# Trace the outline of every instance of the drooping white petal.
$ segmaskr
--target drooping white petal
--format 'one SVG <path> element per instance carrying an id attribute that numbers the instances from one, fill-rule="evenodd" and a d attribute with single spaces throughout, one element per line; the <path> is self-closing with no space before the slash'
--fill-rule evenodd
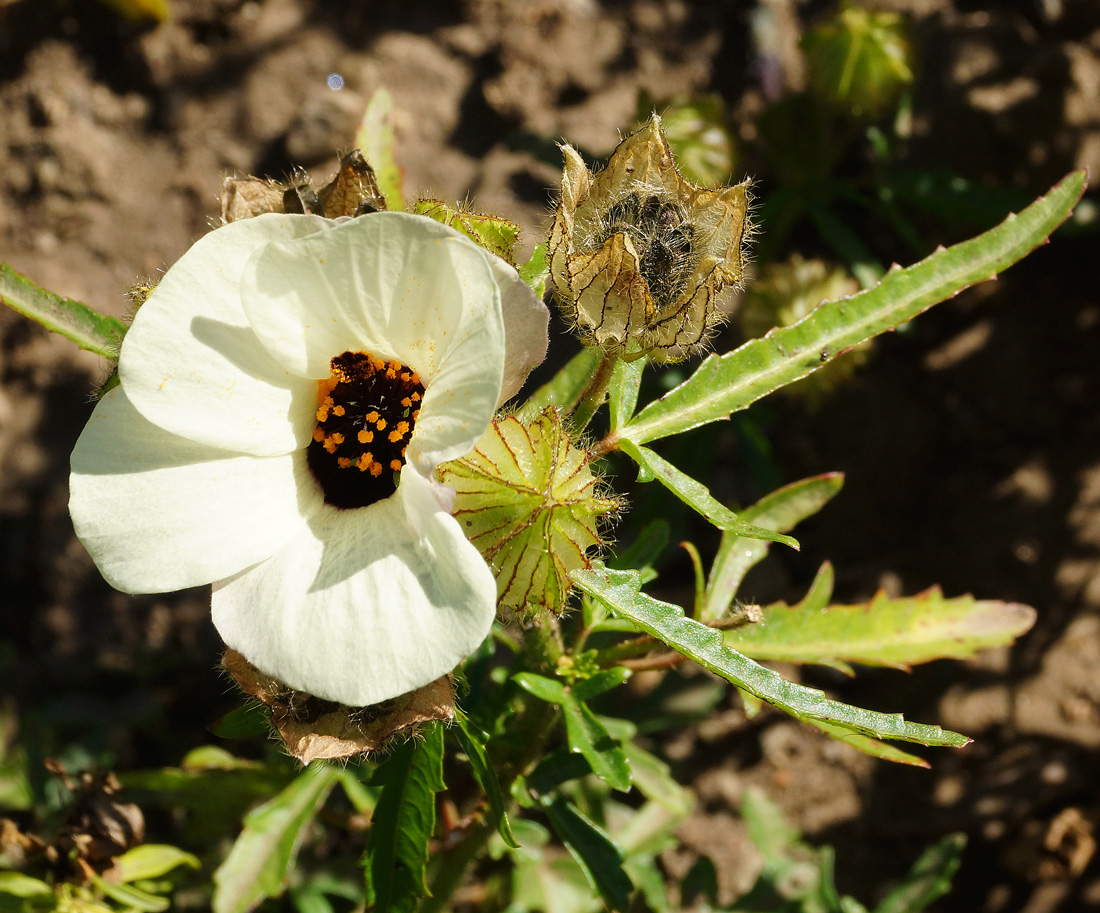
<path id="1" fill-rule="evenodd" d="M 276 359 L 294 373 L 317 378 L 328 377 L 332 357 L 346 351 L 365 351 L 388 360 L 394 358 L 418 371 L 427 389 L 408 455 L 428 475 L 438 462 L 462 455 L 474 445 L 489 421 L 499 399 L 504 366 L 505 340 L 499 289 L 490 262 L 493 257 L 454 230 L 421 216 L 389 212 L 353 219 L 328 232 L 290 243 L 273 243 L 258 251 L 246 269 L 244 306 L 254 332 Z"/>
<path id="2" fill-rule="evenodd" d="M 253 252 L 275 239 L 298 239 L 332 228 L 333 223 L 313 216 L 270 214 L 231 223 L 207 234 L 193 245 L 166 274 L 138 313 L 124 340 L 120 360 L 120 377 L 133 404 L 148 420 L 170 432 L 215 447 L 260 455 L 284 454 L 307 444 L 313 425 L 310 417 L 316 408 L 316 387 L 312 382 L 294 374 L 270 356 L 251 331 L 241 303 L 241 276 Z"/>
<path id="3" fill-rule="evenodd" d="M 102 398 L 80 437 L 71 458 L 70 508 L 75 530 L 109 583 L 127 593 L 165 592 L 219 580 L 265 559 L 282 547 L 321 505 L 321 494 L 305 463 L 305 451 L 273 457 L 254 457 L 212 448 L 164 431 L 141 416 L 120 385 Z"/>
<path id="4" fill-rule="evenodd" d="M 505 327 L 506 349 L 504 373 L 498 406 L 502 405 L 518 393 L 530 372 L 545 360 L 548 347 L 549 309 L 512 267 L 497 257 L 490 257 L 490 263 L 501 292 L 503 318 Z"/>
<path id="5" fill-rule="evenodd" d="M 352 706 L 370 705 L 413 690 L 452 670 L 487 637 L 495 612 L 496 585 L 489 568 L 449 514 L 428 508 L 413 528 L 401 498 L 392 497 L 365 508 L 344 511 L 326 506 L 311 518 L 309 524 L 270 559 L 214 586 L 212 605 L 214 623 L 225 642 L 265 672 L 300 690 Z"/>

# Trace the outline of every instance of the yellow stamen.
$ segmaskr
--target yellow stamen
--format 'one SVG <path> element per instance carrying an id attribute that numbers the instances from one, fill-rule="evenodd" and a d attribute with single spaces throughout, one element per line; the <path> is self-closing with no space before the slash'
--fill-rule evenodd
<path id="1" fill-rule="evenodd" d="M 366 430 L 359 430 L 357 437 L 358 443 L 365 444 L 373 441 L 373 432 Z"/>

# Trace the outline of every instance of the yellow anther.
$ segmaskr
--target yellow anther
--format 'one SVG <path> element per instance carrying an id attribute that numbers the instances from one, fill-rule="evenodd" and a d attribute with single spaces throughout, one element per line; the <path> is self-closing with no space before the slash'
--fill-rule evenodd
<path id="1" fill-rule="evenodd" d="M 390 464 L 391 470 L 396 471 L 401 470 L 402 462 L 398 459 L 393 459 Z"/>
<path id="2" fill-rule="evenodd" d="M 339 432 L 335 432 L 331 438 L 335 443 L 338 446 L 344 443 L 345 438 L 343 434 Z"/>
<path id="3" fill-rule="evenodd" d="M 362 444 L 366 444 L 373 441 L 373 432 L 364 429 L 359 431 L 357 437 L 358 442 Z"/>
<path id="4" fill-rule="evenodd" d="M 417 392 L 412 392 L 410 399 L 414 402 L 418 402 L 421 398 L 421 394 Z"/>
<path id="5" fill-rule="evenodd" d="M 324 441 L 323 448 L 327 453 L 333 454 L 337 448 L 338 444 L 333 437 L 327 437 Z"/>
<path id="6" fill-rule="evenodd" d="M 333 414 L 339 417 L 345 415 L 345 410 L 344 406 L 340 405 L 335 405 L 332 410 Z"/>
<path id="7" fill-rule="evenodd" d="M 352 462 L 350 458 L 340 457 L 337 461 L 339 468 L 346 469 L 350 467 Z"/>
<path id="8" fill-rule="evenodd" d="M 364 417 L 364 420 L 368 423 L 373 423 L 379 420 L 380 415 L 377 411 L 371 410 L 373 411 L 367 413 Z"/>
<path id="9" fill-rule="evenodd" d="M 383 468 L 381 463 L 373 462 L 370 468 L 371 475 L 376 477 L 382 474 Z"/>
<path id="10" fill-rule="evenodd" d="M 384 430 L 387 424 L 385 418 L 379 418 L 375 423 L 375 427 L 380 431 Z"/>
<path id="11" fill-rule="evenodd" d="M 324 432 L 320 427 L 315 428 L 312 436 L 314 441 L 319 443 L 323 441 L 325 436 Z"/>
<path id="12" fill-rule="evenodd" d="M 412 404 L 412 401 L 410 397 L 404 397 L 401 401 L 401 406 L 406 408 L 410 408 Z"/>

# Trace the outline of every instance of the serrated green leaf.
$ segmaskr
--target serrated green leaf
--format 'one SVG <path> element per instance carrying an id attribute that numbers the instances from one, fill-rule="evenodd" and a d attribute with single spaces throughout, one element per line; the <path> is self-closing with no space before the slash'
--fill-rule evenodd
<path id="1" fill-rule="evenodd" d="M 124 883 L 158 878 L 180 865 L 184 865 L 194 868 L 199 868 L 200 862 L 198 858 L 174 846 L 158 844 L 143 844 L 128 851 L 119 857 L 115 869 L 119 882 Z"/>
<path id="2" fill-rule="evenodd" d="M 636 446 L 628 441 L 623 441 L 623 450 L 641 467 L 655 478 L 679 499 L 701 515 L 723 532 L 732 532 L 741 537 L 769 540 L 782 543 L 797 550 L 800 546 L 794 538 L 764 527 L 747 523 L 713 497 L 704 485 L 693 479 L 649 449 Z"/>
<path id="3" fill-rule="evenodd" d="M 800 379 L 855 345 L 897 326 L 969 286 L 991 278 L 1029 253 L 1068 217 L 1085 187 L 1085 171 L 1073 172 L 1018 215 L 1010 215 L 1000 225 L 968 241 L 937 251 L 908 269 L 892 268 L 876 286 L 844 300 L 825 302 L 799 322 L 749 342 L 729 354 L 709 356 L 685 382 L 645 408 L 607 442 L 628 440 L 638 445 L 725 418 L 780 387 Z"/>
<path id="4" fill-rule="evenodd" d="M 212 904 L 214 913 L 245 913 L 265 898 L 277 896 L 282 892 L 304 831 L 323 805 L 336 779 L 335 769 L 322 765 L 309 768 L 272 799 L 252 811 L 245 817 L 244 828 L 226 859 L 214 874 L 215 889 Z"/>
<path id="5" fill-rule="evenodd" d="M 464 713 L 456 707 L 454 719 L 456 725 L 454 731 L 469 761 L 472 772 L 488 799 L 495 826 L 503 841 L 508 847 L 515 848 L 519 846 L 509 822 L 504 795 L 494 769 L 483 744 L 489 740 L 485 734 L 474 729 Z"/>
<path id="6" fill-rule="evenodd" d="M 629 361 L 620 359 L 615 365 L 608 392 L 610 429 L 616 431 L 628 422 L 633 415 L 636 407 L 646 362 L 645 358 Z"/>
<path id="7" fill-rule="evenodd" d="M 562 705 L 568 743 L 571 751 L 581 754 L 588 762 L 594 774 L 617 790 L 625 792 L 631 789 L 631 772 L 629 762 L 621 745 L 612 739 L 606 728 L 584 704 L 571 693 L 567 693 Z"/>
<path id="8" fill-rule="evenodd" d="M 558 796 L 554 801 L 543 802 L 543 809 L 554 831 L 571 852 L 584 871 L 590 882 L 610 909 L 622 913 L 628 909 L 633 884 L 622 867 L 623 859 L 622 851 L 604 831 L 580 812 L 575 806 Z"/>
<path id="9" fill-rule="evenodd" d="M 945 837 L 924 851 L 908 872 L 900 885 L 890 892 L 876 908 L 874 913 L 920 913 L 940 897 L 946 895 L 951 887 L 951 881 L 961 862 L 961 857 L 967 841 L 966 834 L 956 833 Z"/>
<path id="10" fill-rule="evenodd" d="M 595 567 L 591 570 L 574 572 L 573 579 L 578 587 L 665 644 L 723 678 L 792 715 L 826 722 L 874 737 L 907 740 L 929 745 L 960 747 L 971 741 L 964 736 L 933 726 L 908 722 L 899 714 L 884 714 L 859 708 L 829 699 L 821 691 L 792 683 L 725 645 L 721 632 L 686 617 L 680 607 L 659 601 L 641 592 L 638 573 Z"/>
<path id="11" fill-rule="evenodd" d="M 547 407 L 553 405 L 568 411 L 575 405 L 589 384 L 603 357 L 601 350 L 594 348 L 582 348 L 569 362 L 558 371 L 552 379 L 537 389 L 518 412 L 519 417 L 526 419 L 533 419 Z"/>
<path id="12" fill-rule="evenodd" d="M 408 913 L 416 907 L 418 899 L 429 894 L 425 873 L 429 853 L 428 844 L 435 826 L 435 795 L 445 788 L 442 769 L 444 746 L 443 730 L 438 723 L 423 728 L 423 740 L 408 740 L 376 770 L 372 783 L 381 783 L 382 789 L 372 820 L 367 849 L 366 868 L 373 895 L 373 909 L 378 913 Z"/>
<path id="13" fill-rule="evenodd" d="M 567 695 L 566 687 L 563 682 L 530 672 L 519 672 L 512 679 L 523 689 L 544 701 L 555 704 L 562 704 L 566 701 Z"/>
<path id="14" fill-rule="evenodd" d="M 359 148 L 374 171 L 378 186 L 384 197 L 389 210 L 403 211 L 405 205 L 402 184 L 403 173 L 394 156 L 393 100 L 390 92 L 379 88 L 370 98 L 356 134 L 354 145 Z"/>
<path id="15" fill-rule="evenodd" d="M 762 621 L 724 632 L 725 643 L 754 659 L 832 665 L 851 663 L 907 669 L 913 665 L 944 658 L 969 658 L 979 650 L 1011 643 L 1035 624 L 1035 610 L 1025 605 L 989 600 L 975 600 L 971 595 L 947 599 L 937 586 L 915 596 L 893 599 L 881 591 L 865 604 L 821 606 L 811 593 L 804 602 L 789 607 L 783 602 L 764 607 Z"/>
<path id="16" fill-rule="evenodd" d="M 815 514 L 840 491 L 844 480 L 843 473 L 828 473 L 791 483 L 774 491 L 740 513 L 738 517 L 745 522 L 780 532 L 788 532 L 804 519 Z M 739 536 L 735 531 L 724 533 L 708 579 L 706 602 L 701 620 L 708 621 L 718 620 L 727 613 L 740 587 L 746 573 L 766 556 L 770 547 L 767 541 Z"/>
<path id="17" fill-rule="evenodd" d="M 81 348 L 107 358 L 117 358 L 119 347 L 127 329 L 126 324 L 116 318 L 100 314 L 82 302 L 61 297 L 39 286 L 4 263 L 0 263 L 0 302 L 75 343 Z"/>

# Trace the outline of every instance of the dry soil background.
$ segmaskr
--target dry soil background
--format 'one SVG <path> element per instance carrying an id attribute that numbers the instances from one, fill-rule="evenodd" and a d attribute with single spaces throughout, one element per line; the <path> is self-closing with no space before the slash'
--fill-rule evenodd
<path id="1" fill-rule="evenodd" d="M 939 663 L 911 674 L 867 672 L 851 683 L 817 676 L 844 698 L 966 731 L 978 740 L 963 752 L 935 754 L 931 772 L 880 765 L 774 717 L 748 724 L 732 701 L 707 725 L 676 735 L 666 746 L 700 796 L 699 810 L 683 831 L 684 843 L 719 860 L 726 890 L 745 881 L 745 836 L 735 808 L 746 784 L 763 784 L 813 840 L 837 844 L 841 888 L 869 902 L 933 839 L 955 829 L 972 837 L 954 893 L 939 910 L 1100 910 L 1100 865 L 1094 857 L 1100 724 L 1100 242 L 1095 231 L 1062 236 L 998 280 L 942 306 L 884 342 L 849 392 L 816 412 L 782 411 L 772 430 L 788 478 L 837 469 L 847 472 L 846 491 L 802 534 L 803 558 L 779 557 L 753 584 L 761 593 L 792 596 L 826 556 L 838 566 L 838 598 L 854 601 L 881 586 L 909 594 L 939 581 L 946 591 L 1030 603 L 1040 612 L 1036 628 L 1018 647 L 970 664 Z M 791 66 L 798 29 L 829 5 L 791 0 L 691 3 L 680 0 L 476 0 L 414 3 L 288 0 L 173 0 L 174 21 L 154 27 L 129 26 L 91 0 L 0 0 L 0 258 L 57 292 L 120 315 L 128 285 L 169 265 L 210 226 L 225 173 L 282 173 L 293 163 L 328 173 L 373 90 L 385 86 L 396 99 L 398 152 L 410 186 L 508 214 L 536 238 L 556 175 L 544 152 L 562 137 L 605 156 L 633 117 L 640 89 L 660 99 L 678 92 L 718 91 L 733 111 L 750 111 L 760 96 L 760 63 L 749 22 L 759 6 L 779 25 L 771 51 Z M 62 734 L 95 755 L 109 749 L 123 766 L 176 763 L 207 723 L 234 704 L 214 670 L 218 647 L 203 592 L 133 599 L 110 591 L 73 535 L 67 514 L 67 462 L 103 364 L 8 312 L 0 312 L 0 582 L 3 689 L 30 739 Z M 910 13 L 921 72 L 910 161 L 1037 194 L 1074 166 L 1100 171 L 1100 11 L 1092 0 L 897 0 L 876 5 Z M 665 859 L 672 871 L 686 865 L 687 851 Z M 325 80 L 335 72 L 345 81 L 337 92 Z"/>

